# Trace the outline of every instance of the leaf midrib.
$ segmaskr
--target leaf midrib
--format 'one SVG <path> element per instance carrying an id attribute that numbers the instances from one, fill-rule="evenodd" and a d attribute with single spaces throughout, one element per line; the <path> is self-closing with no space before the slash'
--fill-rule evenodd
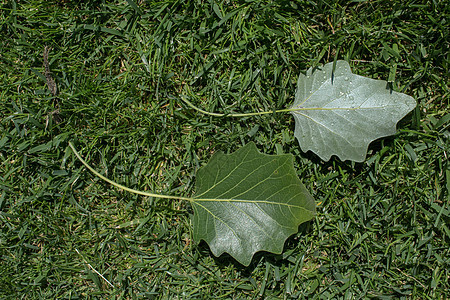
<path id="1" fill-rule="evenodd" d="M 262 204 L 274 205 L 285 206 L 289 208 L 293 208 L 300 209 L 307 211 L 311 211 L 304 207 L 285 203 L 281 203 L 272 201 L 260 200 L 237 199 L 232 198 L 226 199 L 222 199 L 218 198 L 214 199 L 213 198 L 207 199 L 208 198 L 203 199 L 199 198 L 192 198 L 192 202 L 199 205 L 203 207 L 204 206 L 198 203 L 201 202 L 227 202 L 234 203 L 238 202 L 241 203 Z"/>

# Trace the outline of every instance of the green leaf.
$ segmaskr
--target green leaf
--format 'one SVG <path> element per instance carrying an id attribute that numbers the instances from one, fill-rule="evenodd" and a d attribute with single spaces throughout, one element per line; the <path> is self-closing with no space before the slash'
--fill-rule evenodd
<path id="1" fill-rule="evenodd" d="M 254 143 L 250 143 L 233 153 L 226 155 L 221 152 L 214 154 L 209 163 L 197 171 L 196 197 L 186 197 L 156 194 L 132 189 L 115 182 L 102 175 L 89 165 L 77 151 L 71 142 L 68 144 L 77 158 L 95 175 L 105 181 L 117 187 L 130 192 L 146 196 L 189 201 L 194 208 L 194 237 L 196 241 L 205 240 L 209 245 L 214 255 L 219 256 L 226 251 L 239 262 L 248 267 L 254 254 L 258 251 L 266 251 L 279 254 L 283 251 L 284 241 L 291 235 L 296 233 L 300 224 L 309 220 L 315 216 L 315 204 L 314 200 L 297 176 L 293 166 L 293 155 L 289 154 L 277 155 L 267 155 L 259 153 Z"/>
<path id="2" fill-rule="evenodd" d="M 390 90 L 387 82 L 359 76 L 352 73 L 349 64 L 345 61 L 337 61 L 336 66 L 333 73 L 333 63 L 328 63 L 321 68 L 309 69 L 305 75 L 300 75 L 294 103 L 291 109 L 296 122 L 295 135 L 299 142 L 301 149 L 305 152 L 310 150 L 317 154 L 322 160 L 328 161 L 332 155 L 336 155 L 342 160 L 364 161 L 369 143 L 378 138 L 396 133 L 396 123 L 416 106 L 416 101 L 410 96 Z"/>
<path id="3" fill-rule="evenodd" d="M 223 253 L 228 253 L 243 265 L 249 265 L 254 254 L 262 250 L 278 254 L 282 252 L 285 240 L 291 235 L 297 232 L 299 224 L 309 220 L 315 216 L 315 204 L 312 197 L 297 176 L 293 166 L 293 158 L 292 154 L 280 155 L 267 155 L 259 153 L 254 143 L 250 143 L 228 156 L 221 152 L 215 153 L 208 163 L 197 172 L 196 194 L 192 203 L 194 211 L 193 223 L 194 227 L 194 237 L 196 241 L 205 240 L 209 245 L 211 250 L 215 256 L 219 256 Z"/>

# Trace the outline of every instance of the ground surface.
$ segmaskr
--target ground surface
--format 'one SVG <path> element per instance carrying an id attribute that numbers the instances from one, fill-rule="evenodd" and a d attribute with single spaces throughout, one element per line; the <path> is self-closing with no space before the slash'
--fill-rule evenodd
<path id="1" fill-rule="evenodd" d="M 450 297 L 449 120 L 449 45 L 448 4 L 443 1 L 216 1 L 128 1 L 113 3 L 102 1 L 1 1 L 0 12 L 0 299 L 152 298 L 224 298 L 228 299 L 313 298 L 402 298 L 445 299 Z M 139 196 L 118 190 L 93 176 L 76 160 L 67 144 L 72 140 L 90 163 L 113 180 L 135 189 L 185 196 L 194 193 L 195 173 L 217 151 L 232 152 L 251 140 L 266 154 L 294 153 L 297 173 L 316 200 L 318 215 L 312 222 L 301 225 L 297 234 L 289 238 L 281 255 L 258 253 L 248 268 L 241 265 L 228 256 L 214 257 L 206 244 L 192 241 L 191 207 L 185 202 Z M 414 96 L 419 106 L 398 124 L 398 134 L 372 142 L 365 163 L 342 162 L 335 157 L 324 163 L 315 154 L 302 152 L 293 136 L 294 121 L 288 113 L 244 118 L 213 118 L 197 112 L 180 101 L 182 94 L 204 110 L 219 112 L 251 112 L 286 108 L 292 103 L 299 72 L 338 59 L 347 60 L 356 74 L 390 81 L 394 89 Z"/>

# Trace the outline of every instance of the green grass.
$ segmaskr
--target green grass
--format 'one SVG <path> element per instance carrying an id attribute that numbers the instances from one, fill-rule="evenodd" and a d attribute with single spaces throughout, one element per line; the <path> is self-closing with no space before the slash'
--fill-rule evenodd
<path id="1" fill-rule="evenodd" d="M 228 1 L 150 1 L 110 3 L 103 1 L 4 1 L 0 3 L 0 229 L 0 299 L 157 298 L 223 298 L 227 299 L 316 298 L 446 299 L 450 297 L 450 241 L 449 88 L 448 2 L 444 1 Z M 293 153 L 299 176 L 317 201 L 319 215 L 288 239 L 282 255 L 258 253 L 247 269 L 228 256 L 214 257 L 206 244 L 192 241 L 191 208 L 184 202 L 144 197 L 117 190 L 89 173 L 75 158 L 67 144 L 73 140 L 89 162 L 108 177 L 131 188 L 183 196 L 193 194 L 196 171 L 217 151 L 231 152 L 253 140 L 264 154 Z M 397 135 L 372 142 L 365 163 L 340 162 L 336 157 L 325 163 L 312 153 L 302 153 L 293 135 L 294 120 L 287 114 L 236 118 L 216 118 L 200 114 L 179 100 L 184 95 L 201 108 L 220 113 L 242 113 L 286 108 L 292 103 L 298 74 L 308 68 L 337 59 L 349 60 L 354 73 L 391 82 L 395 90 L 409 94 L 418 101 L 418 107 L 400 122 Z M 43 59 L 44 46 L 50 47 L 49 66 L 60 93 L 55 98 L 47 87 Z"/>

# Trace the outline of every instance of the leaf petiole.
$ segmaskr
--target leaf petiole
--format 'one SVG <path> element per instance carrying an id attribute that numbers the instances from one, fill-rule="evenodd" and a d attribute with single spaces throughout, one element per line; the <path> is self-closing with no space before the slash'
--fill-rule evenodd
<path id="1" fill-rule="evenodd" d="M 180 97 L 182 101 L 195 110 L 204 114 L 217 117 L 243 117 L 260 115 L 277 113 L 288 112 L 293 111 L 300 110 L 302 109 L 295 108 L 291 108 L 272 111 L 255 112 L 251 113 L 231 113 L 229 114 L 209 112 L 197 107 L 184 97 L 182 97 L 184 96 Z"/>
<path id="2" fill-rule="evenodd" d="M 69 145 L 77 158 L 82 162 L 84 166 L 90 170 L 93 174 L 116 187 L 127 191 L 133 193 L 146 196 L 153 197 L 169 199 L 174 199 L 181 200 L 190 201 L 190 202 L 194 200 L 193 198 L 177 196 L 165 195 L 158 194 L 146 192 L 141 191 L 130 188 L 127 187 L 113 181 L 104 176 L 99 173 L 86 162 L 77 151 L 71 142 L 69 140 Z"/>

